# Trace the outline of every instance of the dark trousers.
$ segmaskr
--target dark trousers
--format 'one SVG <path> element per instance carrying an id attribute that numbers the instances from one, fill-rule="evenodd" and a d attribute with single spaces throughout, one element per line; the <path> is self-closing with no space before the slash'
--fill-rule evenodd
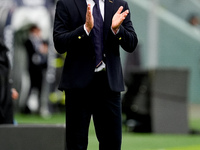
<path id="1" fill-rule="evenodd" d="M 97 138 L 99 142 L 99 150 L 121 150 L 121 136 L 122 138 L 121 129 L 121 99 L 120 92 L 115 92 L 111 91 L 108 85 L 106 74 L 106 72 L 95 73 L 94 79 L 88 87 L 83 89 L 74 89 L 66 90 L 66 144 L 67 150 L 86 150 L 88 143 L 88 133 L 91 116 L 92 116 L 94 123 Z"/>

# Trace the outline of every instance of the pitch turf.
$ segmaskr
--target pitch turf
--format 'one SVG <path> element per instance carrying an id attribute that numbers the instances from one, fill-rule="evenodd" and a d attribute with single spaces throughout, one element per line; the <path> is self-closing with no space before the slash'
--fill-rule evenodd
<path id="1" fill-rule="evenodd" d="M 200 135 L 195 135 L 185 134 L 181 135 L 167 134 L 139 134 L 127 132 L 124 129 L 123 133 L 123 137 L 122 150 L 200 150 Z M 36 115 L 28 115 L 16 114 L 15 116 L 15 120 L 16 120 L 18 124 L 26 124 L 24 123 L 31 124 L 64 124 L 65 122 L 65 117 L 64 113 L 59 113 L 61 114 L 55 114 L 50 117 L 44 118 L 40 116 Z M 98 143 L 96 138 L 93 124 L 91 123 L 89 135 L 89 141 L 88 150 L 98 150 Z M 200 130 L 200 119 L 194 119 L 189 121 L 190 127 L 192 129 Z"/>

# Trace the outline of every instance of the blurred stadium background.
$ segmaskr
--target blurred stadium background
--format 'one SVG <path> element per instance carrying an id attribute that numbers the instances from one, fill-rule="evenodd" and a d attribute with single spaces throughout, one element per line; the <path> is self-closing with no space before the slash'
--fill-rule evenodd
<path id="1" fill-rule="evenodd" d="M 139 39 L 139 45 L 136 51 L 132 54 L 128 54 L 122 51 L 121 54 L 125 77 L 126 89 L 123 93 L 124 141 L 123 145 L 125 150 L 180 150 L 200 150 L 199 139 L 199 135 L 168 135 L 172 133 L 199 133 L 200 127 L 200 0 L 127 0 L 130 8 L 132 20 Z M 18 100 L 14 102 L 14 108 L 16 124 L 64 124 L 64 96 L 61 92 L 57 90 L 57 87 L 65 56 L 57 54 L 54 48 L 52 40 L 52 31 L 56 0 L 0 0 L 0 36 L 3 37 L 6 44 L 9 49 L 9 55 L 11 60 L 13 85 L 18 91 L 20 96 Z M 28 35 L 28 29 L 32 24 L 36 24 L 41 28 L 43 39 L 48 41 L 49 45 L 48 50 L 48 66 L 43 83 L 40 114 L 35 114 L 35 111 L 39 105 L 36 97 L 29 100 L 28 106 L 32 113 L 28 115 L 21 113 L 21 109 L 24 107 L 30 86 L 30 79 L 27 68 L 27 53 L 23 44 Z M 97 144 L 93 127 L 91 127 L 90 136 L 91 134 L 89 149 L 94 150 Z M 142 132 L 168 133 L 167 135 L 139 134 Z M 195 16 L 197 19 L 197 24 L 191 24 L 190 19 Z M 137 89 L 131 89 L 132 85 L 137 85 Z M 138 132 L 133 135 L 126 131 Z"/>

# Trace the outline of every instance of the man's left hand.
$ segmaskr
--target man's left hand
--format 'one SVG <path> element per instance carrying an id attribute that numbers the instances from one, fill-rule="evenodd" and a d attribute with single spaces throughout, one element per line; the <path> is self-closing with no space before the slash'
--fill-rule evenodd
<path id="1" fill-rule="evenodd" d="M 118 10 L 115 14 L 112 19 L 112 26 L 111 27 L 115 34 L 116 34 L 120 27 L 120 26 L 125 19 L 128 14 L 129 14 L 129 10 L 127 10 L 123 12 L 122 13 L 123 7 L 124 6 L 120 6 Z"/>

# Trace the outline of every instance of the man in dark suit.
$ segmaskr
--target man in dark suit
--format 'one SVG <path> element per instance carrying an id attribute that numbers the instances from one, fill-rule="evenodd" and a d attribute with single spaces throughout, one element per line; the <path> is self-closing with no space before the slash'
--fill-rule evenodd
<path id="1" fill-rule="evenodd" d="M 11 86 L 10 71 L 11 71 L 10 62 L 7 54 L 9 50 L 8 49 L 6 46 L 2 37 L 0 37 L 0 124 L 13 124 L 13 105 L 12 100 L 14 100 L 18 99 L 18 93 L 15 88 L 11 88 Z"/>
<path id="2" fill-rule="evenodd" d="M 124 90 L 124 85 L 120 57 L 119 45 L 127 52 L 133 52 L 137 44 L 138 40 L 130 19 L 130 15 L 128 5 L 124 0 L 100 0 L 96 2 L 92 0 L 61 0 L 57 2 L 54 26 L 54 33 L 53 33 L 55 49 L 60 53 L 67 53 L 60 84 L 59 89 L 65 91 L 66 99 L 66 140 L 67 150 L 86 150 L 88 142 L 88 131 L 91 115 L 93 118 L 96 133 L 99 143 L 99 150 L 121 150 L 121 103 L 120 92 Z M 101 14 L 103 25 L 100 25 L 100 32 L 96 35 L 97 22 L 97 18 L 95 15 Z M 102 60 L 98 63 L 95 61 L 99 58 L 97 50 L 99 45 L 102 49 L 100 55 Z M 94 13 L 93 10 L 99 7 L 100 9 L 100 13 Z M 102 35 L 101 40 L 94 37 Z M 95 41 L 99 42 L 97 45 Z"/>

